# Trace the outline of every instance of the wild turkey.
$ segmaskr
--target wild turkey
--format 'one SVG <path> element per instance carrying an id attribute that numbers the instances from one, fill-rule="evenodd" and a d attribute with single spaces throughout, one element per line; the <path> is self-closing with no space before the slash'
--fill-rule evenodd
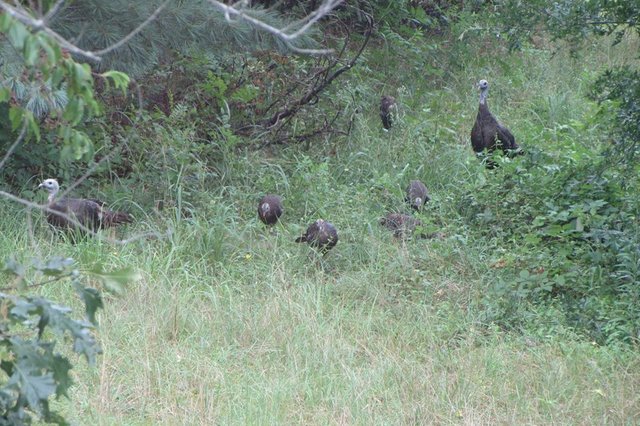
<path id="1" fill-rule="evenodd" d="M 305 234 L 295 240 L 296 243 L 307 242 L 310 246 L 318 249 L 320 253 L 325 254 L 338 243 L 338 234 L 334 225 L 322 219 L 319 219 L 310 225 L 306 230 Z"/>
<path id="2" fill-rule="evenodd" d="M 422 222 L 418 219 L 410 215 L 397 213 L 390 213 L 380 220 L 380 224 L 392 231 L 395 237 L 400 238 L 406 238 L 414 234 L 417 229 L 423 226 Z M 434 232 L 427 234 L 420 232 L 417 237 L 425 239 L 443 239 L 447 236 L 442 232 Z"/>
<path id="3" fill-rule="evenodd" d="M 513 134 L 504 126 L 496 120 L 489 110 L 487 99 L 489 84 L 485 79 L 479 81 L 478 86 L 480 92 L 479 107 L 475 123 L 471 132 L 471 141 L 473 149 L 476 153 L 480 153 L 485 150 L 491 152 L 500 147 L 504 152 L 510 155 L 522 153 L 515 141 Z"/>
<path id="4" fill-rule="evenodd" d="M 56 179 L 46 179 L 38 187 L 46 189 L 49 194 L 47 207 L 51 210 L 58 211 L 75 220 L 90 230 L 95 231 L 125 223 L 131 223 L 133 220 L 132 216 L 127 213 L 108 210 L 102 201 L 94 199 L 84 199 L 64 198 L 56 201 L 56 196 L 59 190 L 59 185 Z M 47 212 L 47 219 L 48 223 L 56 227 L 68 230 L 83 230 L 77 224 L 67 218 L 56 214 L 52 212 Z"/>
<path id="5" fill-rule="evenodd" d="M 422 222 L 418 219 L 410 215 L 398 213 L 390 213 L 380 220 L 380 224 L 392 231 L 395 237 L 400 238 L 408 237 L 414 233 L 417 227 L 422 226 Z M 422 233 L 418 235 L 423 238 L 426 236 Z"/>
<path id="6" fill-rule="evenodd" d="M 422 182 L 418 180 L 412 180 L 406 190 L 406 195 L 405 200 L 410 203 L 411 207 L 418 212 L 426 202 L 430 200 L 426 186 Z"/>
<path id="7" fill-rule="evenodd" d="M 391 128 L 396 117 L 397 109 L 397 105 L 394 97 L 385 95 L 381 97 L 380 111 L 380 115 L 383 125 L 384 129 L 388 130 Z"/>
<path id="8" fill-rule="evenodd" d="M 280 196 L 276 195 L 266 195 L 259 201 L 258 208 L 258 217 L 264 224 L 269 225 L 274 225 L 282 214 L 283 212 L 282 200 Z"/>

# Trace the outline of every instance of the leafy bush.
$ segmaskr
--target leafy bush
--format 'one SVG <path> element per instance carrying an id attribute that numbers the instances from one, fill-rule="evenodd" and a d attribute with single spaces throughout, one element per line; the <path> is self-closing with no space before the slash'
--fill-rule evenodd
<path id="1" fill-rule="evenodd" d="M 615 70 L 609 70 L 599 77 L 593 85 L 591 97 L 601 103 L 609 102 L 615 104 L 614 133 L 614 143 L 608 153 L 616 157 L 615 161 L 621 161 L 634 166 L 637 162 L 637 156 L 640 149 L 640 128 L 638 124 L 640 120 L 640 72 L 625 68 Z"/>
<path id="2" fill-rule="evenodd" d="M 560 314 L 557 321 L 601 343 L 613 341 L 634 341 L 640 337 L 640 318 L 636 301 L 638 296 L 638 250 L 640 246 L 640 228 L 635 220 L 640 210 L 640 199 L 628 188 L 637 186 L 637 179 L 624 179 L 624 171 L 611 167 L 607 160 L 597 155 L 576 157 L 570 151 L 555 158 L 548 154 L 531 152 L 523 162 L 512 163 L 508 160 L 490 177 L 482 191 L 464 194 L 459 202 L 463 214 L 485 238 L 503 249 L 502 256 L 491 260 L 491 266 L 500 271 L 484 302 L 488 320 L 509 328 L 531 326 L 536 322 L 530 312 L 546 307 L 556 309 Z"/>
<path id="3" fill-rule="evenodd" d="M 43 32 L 33 30 L 6 13 L 0 16 L 0 31 L 6 39 L 5 48 L 10 47 L 21 54 L 20 66 L 3 67 L 0 74 L 3 83 L 0 92 L 0 142 L 9 156 L 18 148 L 23 150 L 24 155 L 11 158 L 4 172 L 11 177 L 16 171 L 21 171 L 20 178 L 24 177 L 24 167 L 32 174 L 45 164 L 52 163 L 62 164 L 82 160 L 87 161 L 93 157 L 94 146 L 82 123 L 101 114 L 101 107 L 94 94 L 94 81 L 90 66 L 75 61 L 61 49 L 57 42 Z M 130 78 L 119 72 L 108 71 L 99 76 L 106 85 L 112 84 L 123 90 L 127 88 Z M 34 149 L 33 145 L 41 147 L 41 143 L 57 149 Z M 28 147 L 24 142 L 35 142 Z"/>
<path id="4" fill-rule="evenodd" d="M 99 279 L 111 291 L 120 291 L 121 285 L 134 277 L 133 271 L 127 270 L 107 273 L 99 269 L 82 273 L 72 259 L 55 257 L 45 261 L 34 259 L 30 268 L 13 259 L 7 260 L 2 271 L 12 285 L 0 290 L 0 304 L 2 315 L 0 322 L 0 352 L 2 356 L 0 368 L 4 374 L 0 381 L 0 423 L 16 425 L 31 424 L 34 415 L 47 422 L 66 424 L 64 417 L 50 409 L 49 400 L 52 396 L 68 396 L 67 392 L 73 382 L 70 372 L 72 364 L 67 355 L 56 349 L 56 342 L 69 338 L 74 352 L 85 357 L 89 364 L 94 364 L 100 349 L 93 335 L 93 330 L 96 325 L 96 311 L 103 307 L 102 296 L 98 289 L 85 284 L 87 274 Z M 71 317 L 71 309 L 39 296 L 21 296 L 4 293 L 8 291 L 21 291 L 55 282 L 60 283 L 65 281 L 69 282 L 84 305 L 86 320 L 76 320 Z M 33 274 L 40 278 L 38 282 L 33 282 Z"/>

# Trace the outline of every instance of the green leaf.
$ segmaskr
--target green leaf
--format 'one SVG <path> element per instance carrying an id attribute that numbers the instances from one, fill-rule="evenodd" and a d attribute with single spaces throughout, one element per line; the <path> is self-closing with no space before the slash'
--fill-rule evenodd
<path id="1" fill-rule="evenodd" d="M 7 32 L 12 24 L 15 22 L 9 15 L 10 14 L 3 13 L 5 14 L 0 14 L 0 31 L 3 32 Z"/>
<path id="2" fill-rule="evenodd" d="M 71 126 L 77 125 L 82 119 L 84 112 L 84 102 L 82 98 L 77 97 L 70 100 L 67 104 L 64 110 L 63 115 L 63 119 L 69 121 Z"/>
<path id="3" fill-rule="evenodd" d="M 137 271 L 130 267 L 109 272 L 104 271 L 99 266 L 94 269 L 86 272 L 101 280 L 106 289 L 111 292 L 117 294 L 122 294 L 124 290 L 124 286 L 128 283 L 140 279 L 140 275 Z"/>
<path id="4" fill-rule="evenodd" d="M 52 87 L 57 87 L 61 84 L 65 77 L 65 73 L 62 67 L 55 67 L 51 73 L 51 83 Z"/>
<path id="5" fill-rule="evenodd" d="M 57 383 L 56 390 L 56 396 L 68 396 L 67 391 L 74 382 L 68 372 L 72 369 L 72 366 L 68 359 L 60 355 L 53 355 L 53 361 L 49 365 L 52 371 L 54 381 Z"/>
<path id="6" fill-rule="evenodd" d="M 121 89 L 124 95 L 129 85 L 130 81 L 129 76 L 122 72 L 111 70 L 100 75 L 106 79 L 111 79 L 116 89 Z"/>
<path id="7" fill-rule="evenodd" d="M 21 108 L 16 106 L 11 106 L 9 112 L 9 118 L 11 123 L 12 129 L 15 131 L 19 129 L 23 123 L 23 119 L 25 111 Z"/>
<path id="8" fill-rule="evenodd" d="M 26 398 L 29 408 L 38 413 L 42 413 L 42 401 L 48 399 L 56 390 L 56 385 L 51 373 L 40 375 L 34 374 L 34 372 L 24 368 L 20 365 L 16 365 L 13 376 L 9 379 L 9 384 L 15 384 L 19 386 L 21 395 Z"/>
<path id="9" fill-rule="evenodd" d="M 46 276 L 58 276 L 69 273 L 69 268 L 74 264 L 74 260 L 70 258 L 54 257 L 45 262 L 38 261 L 34 262 L 34 266 Z"/>
<path id="10" fill-rule="evenodd" d="M 24 44 L 25 40 L 30 34 L 26 26 L 21 23 L 14 21 L 10 27 L 7 35 L 12 45 L 19 51 L 23 49 Z"/>
<path id="11" fill-rule="evenodd" d="M 23 265 L 19 263 L 13 258 L 8 258 L 10 259 L 5 260 L 3 271 L 12 273 L 17 276 L 21 277 L 25 275 L 25 269 Z"/>
<path id="12" fill-rule="evenodd" d="M 91 70 L 88 64 L 82 64 L 73 62 L 73 72 L 72 77 L 76 82 L 80 86 L 85 86 L 88 82 L 92 81 L 91 78 Z"/>
<path id="13" fill-rule="evenodd" d="M 29 134 L 35 136 L 36 141 L 39 141 L 41 136 L 40 132 L 40 128 L 32 112 L 28 111 L 25 111 L 25 117 Z"/>
<path id="14" fill-rule="evenodd" d="M 89 137 L 86 134 L 86 133 L 73 130 L 71 140 L 70 142 L 74 152 L 74 159 L 79 160 L 85 156 L 89 157 L 93 152 L 93 144 Z"/>
<path id="15" fill-rule="evenodd" d="M 60 60 L 62 56 L 60 47 L 57 45 L 52 45 L 46 37 L 42 33 L 38 33 L 38 43 L 41 48 L 45 51 L 49 66 L 54 67 L 56 63 Z"/>
<path id="16" fill-rule="evenodd" d="M 92 324 L 96 325 L 97 323 L 95 315 L 96 315 L 97 310 L 103 308 L 103 303 L 102 298 L 100 292 L 96 289 L 89 287 L 85 287 L 78 282 L 74 282 L 74 288 L 81 299 L 85 305 L 85 313 L 88 319 Z"/>
<path id="17" fill-rule="evenodd" d="M 3 87 L 1 88 L 0 89 L 0 103 L 9 101 L 11 97 L 11 92 L 8 87 Z"/>
<path id="18" fill-rule="evenodd" d="M 34 66 L 38 58 L 39 52 L 39 44 L 36 36 L 29 34 L 24 41 L 23 54 L 25 62 L 27 66 Z"/>
<path id="19" fill-rule="evenodd" d="M 81 336 L 80 336 L 74 340 L 73 349 L 76 353 L 83 354 L 90 365 L 94 365 L 96 357 L 102 351 L 91 334 L 87 328 L 80 329 Z"/>
<path id="20" fill-rule="evenodd" d="M 259 88 L 251 84 L 252 85 L 247 85 L 240 88 L 233 93 L 230 98 L 232 100 L 241 102 L 245 103 L 256 99 L 260 92 Z"/>

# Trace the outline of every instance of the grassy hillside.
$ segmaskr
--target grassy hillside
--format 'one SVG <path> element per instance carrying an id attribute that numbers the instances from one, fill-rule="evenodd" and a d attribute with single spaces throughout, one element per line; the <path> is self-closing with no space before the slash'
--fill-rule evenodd
<path id="1" fill-rule="evenodd" d="M 332 89 L 331 97 L 353 102 L 354 128 L 348 137 L 314 141 L 311 145 L 229 152 L 215 168 L 193 157 L 157 165 L 166 171 L 159 183 L 172 201 L 161 213 L 135 204 L 144 188 L 132 187 L 120 203 L 130 205 L 139 222 L 124 232 L 171 231 L 167 238 L 115 246 L 95 239 L 73 245 L 54 237 L 38 216 L 32 240 L 22 216 L 4 204 L 0 236 L 0 255 L 57 254 L 72 257 L 82 265 L 135 266 L 143 276 L 119 298 L 109 298 L 101 315 L 98 335 L 104 351 L 95 369 L 78 362 L 72 398 L 56 403 L 79 424 L 536 424 L 633 423 L 640 412 L 637 346 L 578 322 L 564 303 L 575 295 L 554 279 L 558 276 L 588 285 L 606 268 L 586 268 L 585 248 L 564 234 L 554 240 L 534 219 L 553 225 L 546 201 L 564 199 L 551 184 L 569 165 L 595 163 L 608 131 L 603 109 L 585 97 L 598 73 L 610 64 L 633 63 L 628 52 L 637 51 L 638 41 L 632 38 L 613 48 L 606 42 L 588 47 L 575 58 L 547 44 L 511 53 L 482 38 L 416 40 L 414 53 L 399 53 L 393 40 L 379 45 Z M 528 154 L 489 172 L 473 157 L 468 138 L 477 108 L 476 80 L 490 80 L 489 102 L 495 115 L 508 125 Z M 397 241 L 377 223 L 387 211 L 406 211 L 402 194 L 410 179 L 422 179 L 433 198 L 420 216 L 428 232 L 442 232 L 442 239 Z M 292 241 L 315 219 L 322 217 L 337 225 L 341 242 L 323 259 Z M 285 199 L 285 215 L 271 233 L 256 218 L 256 202 L 262 193 L 280 193 Z M 401 120 L 390 132 L 382 131 L 377 109 L 380 93 L 392 94 L 399 100 Z M 161 159 L 182 136 L 175 132 L 148 135 Z M 73 305 L 72 289 L 56 286 L 38 289 L 45 296 Z M 576 251 L 563 259 L 559 249 L 571 244 Z M 113 201 L 114 188 L 95 190 Z M 586 212 L 583 220 L 594 223 L 600 216 Z M 539 298 L 536 292 L 548 284 L 554 287 Z"/>

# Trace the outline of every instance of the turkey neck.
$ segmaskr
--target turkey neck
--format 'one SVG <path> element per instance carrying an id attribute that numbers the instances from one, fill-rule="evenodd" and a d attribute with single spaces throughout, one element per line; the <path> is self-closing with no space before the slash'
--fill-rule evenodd
<path id="1" fill-rule="evenodd" d="M 479 104 L 482 105 L 486 105 L 486 101 L 488 93 L 488 90 L 486 89 L 482 89 L 480 93 Z"/>
<path id="2" fill-rule="evenodd" d="M 48 199 L 48 203 L 49 205 L 53 204 L 58 191 L 58 189 L 55 189 L 49 194 Z"/>
<path id="3" fill-rule="evenodd" d="M 488 107 L 487 97 L 488 93 L 488 89 L 485 89 L 480 92 L 479 108 L 478 111 L 477 119 L 483 122 L 486 122 L 486 120 L 491 120 L 492 117 Z"/>

